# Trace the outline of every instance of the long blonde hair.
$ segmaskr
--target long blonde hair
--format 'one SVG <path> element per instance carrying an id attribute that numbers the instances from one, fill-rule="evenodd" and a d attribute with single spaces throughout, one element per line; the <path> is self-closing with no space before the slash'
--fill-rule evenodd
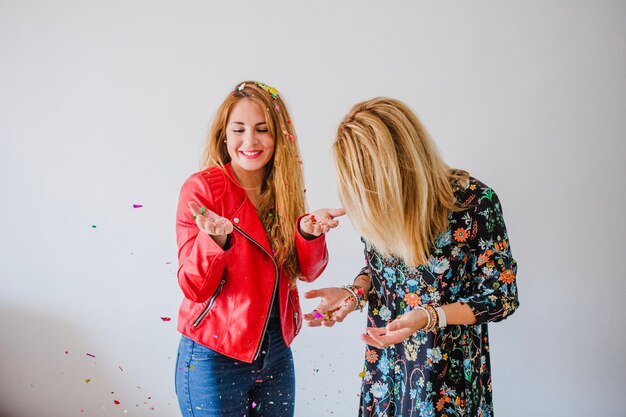
<path id="1" fill-rule="evenodd" d="M 441 159 L 434 144 L 416 115 L 406 104 L 394 99 L 380 97 L 356 104 L 340 124 L 332 149 L 337 173 L 340 198 L 357 231 L 381 253 L 400 257 L 410 265 L 414 266 L 426 263 L 431 251 L 431 246 L 438 234 L 447 230 L 449 209 L 458 209 L 451 181 L 466 181 L 469 175 L 464 171 L 450 169 Z"/>
<path id="2" fill-rule="evenodd" d="M 265 84 L 253 81 L 246 81 L 239 84 L 227 96 L 217 111 L 208 138 L 202 161 L 202 169 L 215 165 L 225 172 L 224 165 L 231 161 L 225 142 L 227 122 L 233 105 L 240 100 L 247 99 L 259 105 L 264 113 L 268 128 L 274 140 L 274 153 L 267 165 L 261 191 L 261 198 L 257 212 L 267 232 L 271 244 L 274 250 L 277 263 L 294 279 L 300 274 L 295 245 L 295 226 L 297 218 L 305 213 L 304 180 L 295 131 L 288 111 L 277 90 Z"/>

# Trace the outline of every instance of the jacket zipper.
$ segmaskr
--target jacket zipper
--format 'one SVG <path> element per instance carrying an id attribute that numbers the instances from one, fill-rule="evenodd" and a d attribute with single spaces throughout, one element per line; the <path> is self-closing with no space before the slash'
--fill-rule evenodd
<path id="1" fill-rule="evenodd" d="M 206 307 L 194 322 L 192 327 L 196 328 L 199 325 L 202 320 L 208 313 L 215 301 L 217 297 L 221 292 L 226 281 L 226 279 L 222 278 L 216 291 L 213 295 L 209 301 L 209 302 Z"/>
<path id="2" fill-rule="evenodd" d="M 291 290 L 289 290 L 288 295 L 289 300 L 292 306 L 293 311 L 294 311 L 293 315 L 294 325 L 295 325 L 296 333 L 298 332 L 298 313 L 294 302 L 293 301 L 291 294 Z"/>
<path id="3" fill-rule="evenodd" d="M 269 321 L 270 315 L 273 305 L 274 301 L 274 297 L 277 289 L 279 278 L 279 271 L 278 266 L 274 258 L 262 245 L 257 242 L 242 230 L 238 227 L 233 225 L 234 229 L 236 230 L 250 241 L 255 244 L 265 253 L 271 258 L 275 268 L 275 278 L 273 290 L 271 300 L 270 307 L 268 311 L 260 341 L 256 352 L 253 360 L 256 360 L 258 357 L 261 349 L 263 338 L 266 332 Z"/>

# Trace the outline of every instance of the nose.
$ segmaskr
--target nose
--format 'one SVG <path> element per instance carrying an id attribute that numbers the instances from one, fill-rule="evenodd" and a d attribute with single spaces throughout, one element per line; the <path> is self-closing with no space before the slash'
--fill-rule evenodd
<path id="1" fill-rule="evenodd" d="M 243 138 L 243 143 L 246 145 L 256 145 L 259 141 L 256 132 L 252 129 L 249 130 L 246 130 L 246 131 Z"/>

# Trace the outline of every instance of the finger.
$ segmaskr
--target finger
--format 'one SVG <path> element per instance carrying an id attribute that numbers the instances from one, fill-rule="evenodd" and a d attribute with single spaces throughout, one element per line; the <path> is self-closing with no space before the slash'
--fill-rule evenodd
<path id="1" fill-rule="evenodd" d="M 322 319 L 318 319 L 316 318 L 311 314 L 304 314 L 303 316 L 309 327 L 317 327 L 321 326 Z"/>
<path id="2" fill-rule="evenodd" d="M 386 327 L 367 327 L 366 329 L 366 333 L 370 335 L 381 336 L 386 335 L 388 331 Z"/>
<path id="3" fill-rule="evenodd" d="M 334 320 L 338 322 L 342 322 L 345 318 L 349 314 L 353 311 L 354 311 L 354 303 L 353 301 L 349 303 L 351 304 L 344 304 L 338 311 L 334 313 L 333 318 Z"/>
<path id="4" fill-rule="evenodd" d="M 369 331 L 365 334 L 370 337 L 370 338 L 381 346 L 387 346 L 390 344 L 385 334 L 380 334 L 373 332 Z"/>
<path id="5" fill-rule="evenodd" d="M 229 234 L 233 232 L 234 227 L 231 221 L 226 219 L 225 223 L 224 224 L 224 230 L 225 234 Z"/>
<path id="6" fill-rule="evenodd" d="M 328 319 L 330 320 L 323 320 L 322 323 L 325 327 L 333 327 L 335 323 L 332 319 Z"/>
<path id="7" fill-rule="evenodd" d="M 324 289 L 315 289 L 307 291 L 303 295 L 303 297 L 309 299 L 319 297 L 323 297 L 324 295 Z"/>
<path id="8" fill-rule="evenodd" d="M 193 201 L 189 201 L 188 204 L 188 206 L 195 215 L 196 211 L 198 213 L 200 212 L 200 208 L 197 203 Z"/>
<path id="9" fill-rule="evenodd" d="M 312 225 L 312 229 L 309 233 L 315 236 L 319 236 L 321 233 L 321 227 L 320 223 L 316 223 Z"/>
<path id="10" fill-rule="evenodd" d="M 328 214 L 329 215 L 333 218 L 342 216 L 346 214 L 346 210 L 343 208 L 338 208 L 334 209 L 329 209 L 327 210 Z"/>
<path id="11" fill-rule="evenodd" d="M 381 345 L 373 339 L 368 335 L 364 333 L 363 335 L 362 333 L 360 337 L 367 345 L 381 349 L 385 347 Z"/>
<path id="12" fill-rule="evenodd" d="M 330 228 L 335 228 L 339 225 L 339 221 L 337 220 L 329 220 L 324 224 L 326 225 Z"/>
<path id="13" fill-rule="evenodd" d="M 387 326 L 387 330 L 390 331 L 395 331 L 407 328 L 409 327 L 409 323 L 404 318 L 400 318 L 393 321 Z"/>
<path id="14" fill-rule="evenodd" d="M 328 232 L 330 229 L 331 228 L 327 225 L 325 224 L 321 226 L 321 230 L 323 234 L 329 233 Z"/>

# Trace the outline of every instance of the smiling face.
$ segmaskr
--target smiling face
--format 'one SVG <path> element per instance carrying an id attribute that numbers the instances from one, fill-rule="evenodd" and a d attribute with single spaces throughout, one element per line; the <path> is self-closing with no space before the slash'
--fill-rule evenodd
<path id="1" fill-rule="evenodd" d="M 274 139 L 269 131 L 264 112 L 259 105 L 248 99 L 241 99 L 235 103 L 231 109 L 226 128 L 226 140 L 227 150 L 231 160 L 231 167 L 244 186 L 259 186 L 264 174 L 266 166 L 273 156 L 274 148 Z"/>

